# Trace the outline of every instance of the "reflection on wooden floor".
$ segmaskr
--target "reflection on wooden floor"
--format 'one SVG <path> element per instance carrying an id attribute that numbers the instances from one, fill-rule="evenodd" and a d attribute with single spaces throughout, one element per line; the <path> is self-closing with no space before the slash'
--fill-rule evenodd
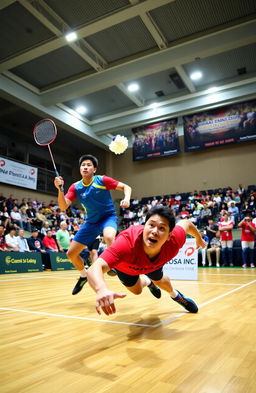
<path id="1" fill-rule="evenodd" d="M 158 393 L 256 393 L 256 269 L 233 269 L 199 269 L 199 281 L 173 281 L 177 289 L 196 300 L 200 307 L 200 312 L 196 315 L 187 313 L 164 292 L 160 300 L 154 298 L 147 289 L 139 296 L 128 293 L 116 277 L 106 277 L 109 287 L 127 294 L 127 298 L 116 300 L 117 312 L 114 316 L 98 316 L 94 309 L 95 295 L 87 284 L 79 295 L 72 296 L 71 292 L 77 277 L 76 272 L 49 272 L 0 276 L 1 298 L 1 393 L 135 393 L 139 392 Z"/>

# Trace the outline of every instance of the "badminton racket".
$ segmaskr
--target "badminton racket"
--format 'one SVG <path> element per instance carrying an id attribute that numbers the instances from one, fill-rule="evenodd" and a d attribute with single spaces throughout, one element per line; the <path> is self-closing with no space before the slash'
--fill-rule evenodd
<path id="1" fill-rule="evenodd" d="M 50 145 L 56 139 L 57 135 L 57 128 L 53 120 L 49 119 L 41 119 L 35 126 L 33 130 L 33 133 L 35 141 L 38 145 L 43 146 L 47 146 L 49 151 L 50 155 L 53 165 L 56 177 L 60 176 L 57 170 L 53 155 L 51 150 Z M 65 191 L 62 185 L 61 184 L 60 188 L 61 191 Z"/>

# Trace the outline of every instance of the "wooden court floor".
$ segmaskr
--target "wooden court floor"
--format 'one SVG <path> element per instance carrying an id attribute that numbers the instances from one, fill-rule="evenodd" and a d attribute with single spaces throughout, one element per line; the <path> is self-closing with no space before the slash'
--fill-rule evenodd
<path id="1" fill-rule="evenodd" d="M 70 295 L 77 276 L 76 271 L 62 272 L 49 272 L 0 276 L 1 300 L 1 356 L 0 393 L 7 393 L 156 393 L 256 393 L 256 269 L 206 269 L 199 269 L 199 278 L 198 282 L 186 281 L 172 281 L 180 291 L 196 300 L 200 307 L 199 314 L 188 314 L 164 292 L 160 300 L 154 298 L 146 288 L 142 294 L 138 296 L 128 293 L 116 277 L 106 276 L 109 287 L 127 294 L 127 298 L 116 300 L 117 314 L 108 317 L 104 315 L 98 316 L 94 309 L 95 295 L 87 283 L 81 293 L 75 296 Z"/>

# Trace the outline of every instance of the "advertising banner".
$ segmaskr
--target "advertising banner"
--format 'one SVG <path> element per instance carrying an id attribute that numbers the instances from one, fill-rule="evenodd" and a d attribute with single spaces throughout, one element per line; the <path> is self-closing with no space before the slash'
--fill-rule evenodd
<path id="1" fill-rule="evenodd" d="M 247 141 L 256 140 L 256 100 L 240 103 L 210 110 L 183 117 L 184 123 L 185 152 L 195 151 L 203 149 L 241 142 Z"/>
<path id="2" fill-rule="evenodd" d="M 1 182 L 31 189 L 37 189 L 37 179 L 38 169 L 30 166 L 13 161 L 7 159 L 0 156 L 0 182 Z"/>
<path id="3" fill-rule="evenodd" d="M 172 279 L 181 280 L 198 280 L 198 252 L 196 248 L 196 243 L 194 239 L 187 239 L 185 244 L 180 250 L 176 257 L 171 260 L 165 264 L 163 270 L 165 275 L 166 275 Z"/>
<path id="4" fill-rule="evenodd" d="M 133 161 L 135 161 L 157 157 L 161 157 L 166 156 L 177 154 L 180 150 L 177 128 L 177 123 L 178 119 L 177 118 L 169 120 L 142 126 L 132 129 L 133 135 Z"/>
<path id="5" fill-rule="evenodd" d="M 41 253 L 33 252 L 11 252 L 5 251 L 0 253 L 0 274 L 20 273 L 39 272 L 43 271 L 41 256 Z"/>
<path id="6" fill-rule="evenodd" d="M 62 252 L 54 253 L 51 252 L 50 254 L 49 252 L 51 264 L 51 269 L 54 271 L 73 270 L 77 270 L 76 269 L 70 260 L 67 258 L 66 253 Z"/>

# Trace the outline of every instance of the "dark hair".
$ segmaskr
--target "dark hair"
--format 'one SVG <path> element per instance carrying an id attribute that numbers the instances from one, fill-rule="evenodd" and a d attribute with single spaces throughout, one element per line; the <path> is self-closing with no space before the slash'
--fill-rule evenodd
<path id="1" fill-rule="evenodd" d="M 97 168 L 98 166 L 98 162 L 97 158 L 92 155 L 88 154 L 84 154 L 86 155 L 81 156 L 79 160 L 79 166 L 81 166 L 82 162 L 86 160 L 88 160 L 92 161 L 94 167 Z"/>
<path id="2" fill-rule="evenodd" d="M 169 228 L 171 232 L 175 226 L 175 218 L 172 210 L 164 206 L 153 206 L 148 212 L 146 216 L 146 223 L 150 218 L 150 217 L 156 214 L 167 219 L 169 223 Z"/>

